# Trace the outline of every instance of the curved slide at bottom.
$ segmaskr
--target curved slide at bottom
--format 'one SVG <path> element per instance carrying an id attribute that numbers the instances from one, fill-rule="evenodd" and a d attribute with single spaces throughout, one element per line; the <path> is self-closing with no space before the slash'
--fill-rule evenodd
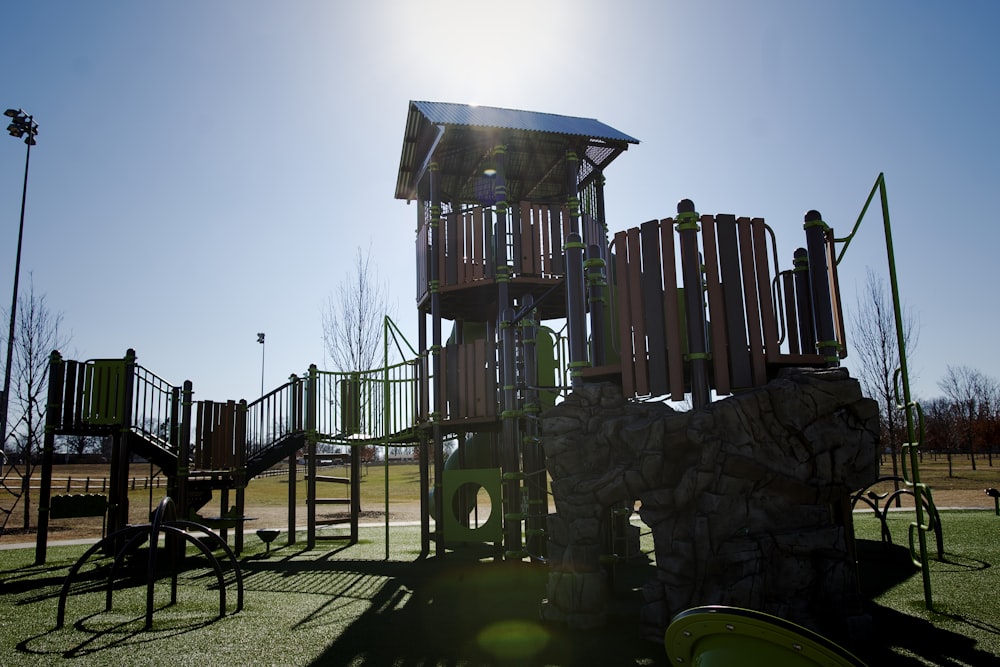
<path id="1" fill-rule="evenodd" d="M 734 665 L 748 667 L 865 667 L 865 663 L 835 643 L 808 629 L 780 618 L 756 611 L 724 606 L 703 606 L 681 612 L 672 620 L 665 633 L 665 647 L 672 664 L 696 667 L 724 667 Z"/>

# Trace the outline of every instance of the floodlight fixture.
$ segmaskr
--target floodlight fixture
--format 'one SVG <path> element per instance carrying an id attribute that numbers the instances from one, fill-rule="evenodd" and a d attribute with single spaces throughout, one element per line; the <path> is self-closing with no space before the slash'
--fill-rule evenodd
<path id="1" fill-rule="evenodd" d="M 23 110 L 7 109 L 3 114 L 12 119 L 7 128 L 8 133 L 16 138 L 20 138 L 26 136 L 24 140 L 27 145 L 36 145 L 35 137 L 38 131 L 38 124 L 34 122 L 33 117 L 27 114 Z"/>

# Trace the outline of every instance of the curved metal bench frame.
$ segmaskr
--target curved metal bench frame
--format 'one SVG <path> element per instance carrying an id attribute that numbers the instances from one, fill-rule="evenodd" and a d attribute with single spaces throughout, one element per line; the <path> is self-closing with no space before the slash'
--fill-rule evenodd
<path id="1" fill-rule="evenodd" d="M 167 497 L 162 500 L 152 516 L 151 523 L 135 526 L 128 526 L 105 537 L 89 548 L 70 569 L 62 586 L 58 606 L 56 630 L 64 626 L 66 605 L 72 583 L 84 563 L 96 552 L 123 543 L 116 553 L 107 581 L 105 611 L 111 611 L 115 578 L 127 556 L 136 553 L 139 547 L 148 541 L 150 546 L 147 560 L 145 630 L 151 629 L 154 609 L 154 588 L 157 577 L 157 554 L 160 535 L 173 536 L 180 538 L 194 545 L 209 561 L 216 576 L 220 598 L 219 618 L 226 616 L 226 585 L 221 563 L 210 547 L 221 548 L 232 566 L 235 575 L 237 590 L 237 602 L 234 614 L 243 608 L 244 588 L 242 572 L 234 553 L 225 541 L 203 525 L 190 521 L 176 519 L 176 508 L 171 498 Z M 177 602 L 177 581 L 179 569 L 176 560 L 171 560 L 171 606 Z M 191 534 L 189 530 L 198 531 L 199 535 Z"/>
<path id="2" fill-rule="evenodd" d="M 859 502 L 863 502 L 871 508 L 881 524 L 881 539 L 884 544 L 893 544 L 891 534 L 887 522 L 888 509 L 890 505 L 904 495 L 916 497 L 903 477 L 895 476 L 884 476 L 867 486 L 859 490 L 853 495 L 851 508 L 853 512 Z M 921 494 L 922 505 L 929 515 L 929 527 L 934 530 L 937 545 L 938 559 L 944 559 L 943 535 L 939 513 L 934 503 L 925 494 Z M 876 485 L 888 482 L 894 482 L 904 485 L 890 492 L 880 493 L 873 490 Z"/>

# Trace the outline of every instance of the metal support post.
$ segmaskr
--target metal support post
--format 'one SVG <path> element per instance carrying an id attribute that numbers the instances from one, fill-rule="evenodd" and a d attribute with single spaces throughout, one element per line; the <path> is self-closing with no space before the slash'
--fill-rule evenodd
<path id="1" fill-rule="evenodd" d="M 691 199 L 682 199 L 677 206 L 676 228 L 680 238 L 680 247 L 687 327 L 688 349 L 687 359 L 690 363 L 692 404 L 695 409 L 704 408 L 709 402 L 707 332 L 701 263 L 698 245 L 699 216 Z"/>

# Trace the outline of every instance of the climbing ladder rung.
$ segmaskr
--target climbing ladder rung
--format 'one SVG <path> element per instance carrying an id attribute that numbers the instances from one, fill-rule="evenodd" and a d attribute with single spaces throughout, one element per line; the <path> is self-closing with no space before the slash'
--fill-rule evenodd
<path id="1" fill-rule="evenodd" d="M 347 505 L 351 503 L 351 498 L 316 498 L 315 501 L 316 504 L 332 504 Z"/>
<path id="2" fill-rule="evenodd" d="M 351 517 L 337 517 L 339 518 L 317 519 L 316 521 L 316 525 L 339 525 L 348 524 L 352 521 Z"/>
<path id="3" fill-rule="evenodd" d="M 319 475 L 318 474 L 315 478 L 316 481 L 328 482 L 344 484 L 348 484 L 351 482 L 350 478 Z"/>

